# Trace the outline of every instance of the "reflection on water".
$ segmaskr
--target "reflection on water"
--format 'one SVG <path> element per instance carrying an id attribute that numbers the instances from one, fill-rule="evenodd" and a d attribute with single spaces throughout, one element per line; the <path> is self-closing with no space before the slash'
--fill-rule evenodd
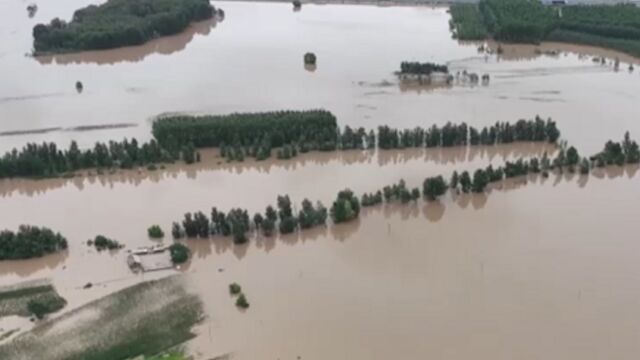
<path id="1" fill-rule="evenodd" d="M 178 34 L 166 37 L 155 39 L 139 46 L 132 46 L 111 50 L 87 51 L 79 53 L 39 56 L 33 58 L 43 65 L 50 65 L 55 64 L 59 65 L 80 64 L 112 65 L 122 62 L 138 62 L 143 60 L 149 55 L 154 54 L 169 55 L 185 49 L 188 43 L 192 41 L 195 35 L 207 36 L 220 20 L 214 18 L 191 24 L 186 30 Z"/>

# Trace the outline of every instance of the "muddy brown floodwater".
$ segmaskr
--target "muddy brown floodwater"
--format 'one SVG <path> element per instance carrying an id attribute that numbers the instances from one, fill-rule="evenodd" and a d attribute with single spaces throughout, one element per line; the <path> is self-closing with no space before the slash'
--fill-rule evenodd
<path id="1" fill-rule="evenodd" d="M 121 139 L 126 136 L 145 140 L 150 137 L 150 125 L 152 117 L 165 112 L 216 113 L 289 109 L 325 108 L 336 114 L 341 125 L 374 127 L 383 123 L 401 128 L 464 121 L 475 126 L 539 115 L 556 119 L 567 140 L 585 151 L 594 152 L 608 139 L 621 137 L 625 130 L 640 134 L 640 125 L 633 117 L 640 98 L 640 70 L 630 73 L 626 70 L 629 59 L 621 55 L 623 71 L 615 72 L 612 67 L 595 64 L 587 54 L 607 56 L 611 61 L 617 54 L 592 48 L 548 43 L 542 48 L 559 50 L 559 56 L 536 56 L 531 46 L 515 51 L 524 55 L 512 56 L 511 47 L 503 58 L 478 54 L 476 44 L 461 44 L 451 38 L 448 28 L 449 15 L 444 7 L 385 7 L 345 5 L 309 5 L 295 13 L 289 3 L 213 2 L 227 13 L 224 21 L 193 24 L 185 33 L 152 41 L 144 46 L 33 59 L 24 55 L 31 50 L 31 30 L 34 24 L 58 17 L 69 20 L 74 10 L 91 2 L 87 0 L 69 0 L 62 4 L 48 0 L 41 3 L 33 20 L 25 16 L 25 4 L 7 0 L 0 3 L 0 13 L 8 15 L 0 25 L 0 75 L 0 133 L 57 127 L 65 128 L 116 123 L 135 123 L 136 128 L 102 130 L 79 134 L 63 132 L 0 137 L 0 152 L 30 141 L 56 141 L 66 146 L 73 138 L 86 147 L 97 140 Z M 403 59 L 447 63 L 454 72 L 463 70 L 491 74 L 489 86 L 424 89 L 401 86 L 393 74 Z M 318 55 L 317 70 L 306 71 L 301 57 L 310 50 Z M 79 95 L 74 88 L 75 81 L 83 81 L 84 91 Z"/>
<path id="2" fill-rule="evenodd" d="M 234 246 L 226 239 L 188 241 L 194 259 L 182 269 L 192 290 L 201 296 L 208 316 L 187 348 L 204 359 L 231 352 L 235 359 L 521 359 L 635 359 L 640 351 L 640 243 L 636 239 L 640 197 L 636 167 L 601 169 L 588 176 L 568 174 L 520 179 L 499 184 L 485 195 L 446 195 L 440 202 L 381 206 L 365 210 L 358 221 L 273 239 L 255 238 L 246 246 Z M 411 127 L 464 121 L 475 127 L 539 115 L 556 119 L 564 138 L 586 155 L 599 151 L 606 139 L 620 139 L 626 130 L 640 138 L 636 107 L 640 98 L 640 74 L 626 70 L 631 58 L 599 49 L 558 44 L 506 46 L 502 57 L 477 53 L 477 43 L 461 44 L 450 38 L 446 8 L 309 5 L 294 13 L 290 4 L 214 2 L 226 12 L 225 21 L 193 24 L 186 32 L 137 47 L 34 59 L 23 55 L 31 50 L 31 26 L 57 16 L 69 20 L 74 9 L 93 3 L 87 0 L 39 1 L 37 14 L 30 20 L 21 1 L 0 1 L 0 84 L 0 134 L 0 152 L 30 141 L 55 141 L 66 146 L 72 138 L 85 146 L 97 140 L 119 139 L 125 136 L 148 140 L 152 117 L 164 112 L 214 113 L 291 109 L 325 108 L 335 113 L 341 125 Z M 224 163 L 211 148 L 202 151 L 203 162 L 192 166 L 170 165 L 158 172 L 129 171 L 64 179 L 0 181 L 0 228 L 14 228 L 23 223 L 52 227 L 70 239 L 69 251 L 33 260 L 0 262 L 0 286 L 48 277 L 69 303 L 65 312 L 140 281 L 174 274 L 173 270 L 134 276 L 125 265 L 126 250 L 98 254 L 83 242 L 99 233 L 117 239 L 130 248 L 155 243 L 146 237 L 146 227 L 157 223 L 166 230 L 186 212 L 243 206 L 253 213 L 275 202 L 277 194 L 289 194 L 296 205 L 306 197 L 330 205 L 337 191 L 349 186 L 359 195 L 405 179 L 409 186 L 420 186 L 425 177 L 476 168 L 555 150 L 546 144 L 520 144 L 507 146 L 373 152 L 361 151 L 305 154 L 289 161 Z M 488 86 L 427 87 L 399 84 L 393 73 L 403 60 L 446 62 L 454 72 L 465 70 L 492 76 Z M 226 288 L 233 281 L 241 284 L 252 307 L 238 312 Z M 302 55 L 309 50 L 319 55 L 316 71 L 304 69 Z M 0 321 L 4 327 L 26 327 L 22 318 Z M 624 62 L 618 72 L 609 63 L 617 56 Z M 594 63 L 592 57 L 607 56 L 607 66 Z M 75 92 L 74 81 L 84 82 L 82 95 Z M 129 124 L 137 126 L 103 129 L 107 124 Z M 81 126 L 92 131 L 61 131 Z"/>

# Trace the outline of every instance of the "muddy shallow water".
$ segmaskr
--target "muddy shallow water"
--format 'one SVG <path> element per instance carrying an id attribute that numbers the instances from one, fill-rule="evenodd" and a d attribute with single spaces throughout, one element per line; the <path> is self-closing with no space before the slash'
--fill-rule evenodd
<path id="1" fill-rule="evenodd" d="M 415 208 L 391 206 L 368 210 L 362 220 L 298 239 L 292 237 L 279 241 L 259 241 L 242 250 L 228 250 L 197 241 L 195 259 L 190 268 L 194 288 L 201 293 L 212 318 L 200 330 L 201 335 L 191 348 L 214 353 L 234 352 L 238 359 L 268 358 L 405 359 L 539 359 L 543 358 L 588 359 L 633 359 L 640 349 L 636 339 L 640 326 L 640 271 L 636 265 L 640 246 L 634 235 L 636 226 L 637 181 L 625 175 L 612 180 L 592 178 L 581 188 L 576 175 L 571 181 L 532 183 L 520 188 L 455 201 L 447 197 L 439 204 L 418 203 Z M 252 306 L 244 313 L 235 309 L 225 287 L 233 281 L 241 284 Z"/>
<path id="2" fill-rule="evenodd" d="M 637 265 L 640 246 L 634 237 L 638 207 L 637 167 L 602 169 L 587 177 L 569 174 L 504 182 L 485 195 L 445 196 L 441 202 L 383 206 L 365 210 L 359 221 L 275 239 L 254 238 L 248 246 L 232 246 L 228 239 L 188 241 L 194 255 L 192 262 L 180 270 L 187 273 L 191 289 L 202 296 L 208 316 L 189 349 L 209 357 L 232 352 L 237 359 L 419 359 L 538 359 L 542 358 L 633 359 L 640 350 L 640 271 Z M 290 4 L 215 2 L 227 12 L 224 22 L 198 22 L 184 33 L 133 48 L 32 59 L 23 55 L 30 50 L 30 28 L 57 15 L 68 19 L 74 9 L 92 2 L 87 0 L 41 1 L 35 19 L 28 19 L 24 2 L 0 2 L 0 14 L 11 14 L 0 26 L 0 133 L 114 124 L 134 124 L 126 128 L 15 134 L 0 137 L 0 152 L 29 141 L 89 142 L 132 136 L 147 139 L 151 117 L 164 112 L 225 112 L 324 107 L 337 115 L 341 125 L 412 127 L 463 121 L 478 126 L 540 115 L 556 119 L 564 138 L 585 154 L 597 152 L 608 138 L 619 139 L 627 129 L 640 138 L 640 124 L 635 120 L 640 91 L 639 72 L 627 72 L 625 56 L 620 71 L 592 62 L 592 56 L 615 57 L 619 54 L 586 47 L 546 44 L 539 46 L 506 46 L 502 58 L 477 53 L 477 44 L 460 44 L 450 38 L 445 8 L 308 5 L 293 13 Z M 135 276 L 125 265 L 126 250 L 98 254 L 83 242 L 99 233 L 117 239 L 131 248 L 155 243 L 146 236 L 146 227 L 160 223 L 168 234 L 170 224 L 189 211 L 240 206 L 254 212 L 274 203 L 277 194 L 289 194 L 297 205 L 305 197 L 329 205 L 337 191 L 349 186 L 359 195 L 405 179 L 409 186 L 420 186 L 425 177 L 476 168 L 555 150 L 544 143 L 507 146 L 373 152 L 361 151 L 306 154 L 289 161 L 224 163 L 213 149 L 202 150 L 203 162 L 192 166 L 172 165 L 156 172 L 128 171 L 67 179 L 0 181 L 0 228 L 15 228 L 24 222 L 50 227 L 69 238 L 70 250 L 35 260 L 0 262 L 0 286 L 49 277 L 69 303 L 68 310 L 140 281 L 172 274 L 171 270 Z M 399 85 L 393 74 L 402 60 L 447 62 L 453 71 L 466 70 L 492 75 L 488 86 L 419 87 Z M 228 294 L 229 282 L 240 282 L 252 307 L 239 313 Z M 312 73 L 303 67 L 302 56 L 307 50 L 318 54 L 318 66 Z M 73 89 L 76 79 L 85 83 L 82 95 Z M 6 325 L 23 326 L 11 318 Z"/>

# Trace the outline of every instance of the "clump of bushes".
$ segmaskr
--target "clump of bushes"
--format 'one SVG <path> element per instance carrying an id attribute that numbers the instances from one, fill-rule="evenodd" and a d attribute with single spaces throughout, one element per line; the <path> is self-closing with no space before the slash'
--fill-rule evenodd
<path id="1" fill-rule="evenodd" d="M 331 208 L 330 213 L 334 223 L 346 222 L 358 217 L 360 210 L 360 203 L 358 198 L 350 189 L 346 189 L 339 192 L 336 200 L 333 204 Z"/>
<path id="2" fill-rule="evenodd" d="M 180 243 L 173 243 L 169 248 L 171 259 L 174 264 L 181 264 L 187 261 L 189 257 L 190 252 L 189 248 L 184 245 Z"/>
<path id="3" fill-rule="evenodd" d="M 236 306 L 242 309 L 247 309 L 250 305 L 246 298 L 245 294 L 242 291 L 242 289 L 240 285 L 236 283 L 233 283 L 229 285 L 229 291 L 232 297 L 233 296 L 237 296 L 235 304 L 236 304 Z"/>
<path id="4" fill-rule="evenodd" d="M 250 307 L 250 305 L 246 298 L 245 294 L 241 293 L 236 300 L 236 306 L 242 309 L 246 309 Z"/>
<path id="5" fill-rule="evenodd" d="M 236 295 L 240 294 L 242 290 L 240 285 L 236 283 L 233 283 L 229 285 L 229 290 L 231 295 Z"/>
<path id="6" fill-rule="evenodd" d="M 152 225 L 152 226 L 148 228 L 148 235 L 149 237 L 157 239 L 162 238 L 164 237 L 164 233 L 160 226 L 158 225 Z"/>
<path id="7" fill-rule="evenodd" d="M 0 232 L 0 260 L 15 259 L 24 259 L 44 256 L 44 255 L 67 249 L 67 240 L 59 233 L 54 233 L 50 228 L 25 225 L 21 225 L 16 233 L 7 229 Z"/>
<path id="8" fill-rule="evenodd" d="M 48 294 L 50 295 L 43 296 L 30 300 L 27 304 L 27 308 L 30 314 L 34 315 L 36 318 L 41 319 L 46 315 L 57 311 L 63 308 L 67 303 L 65 299 L 61 297 L 56 294 Z"/>
<path id="9" fill-rule="evenodd" d="M 429 75 L 434 72 L 447 73 L 449 72 L 447 65 L 444 65 L 427 62 L 428 63 L 413 62 L 403 61 L 401 64 L 400 74 L 404 74 L 425 75 Z"/>
<path id="10" fill-rule="evenodd" d="M 316 65 L 317 58 L 315 54 L 311 52 L 307 52 L 304 56 L 304 63 L 307 65 Z"/>
<path id="11" fill-rule="evenodd" d="M 125 247 L 117 241 L 106 237 L 102 235 L 98 235 L 92 240 L 87 241 L 88 245 L 93 245 L 98 251 L 107 250 L 116 250 Z"/>

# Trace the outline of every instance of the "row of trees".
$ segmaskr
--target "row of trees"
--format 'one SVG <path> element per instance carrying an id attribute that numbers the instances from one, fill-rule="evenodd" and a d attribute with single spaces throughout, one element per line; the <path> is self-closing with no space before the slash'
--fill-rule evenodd
<path id="1" fill-rule="evenodd" d="M 328 128 L 322 136 L 324 146 L 318 149 L 307 142 L 294 141 L 290 143 L 286 143 L 276 151 L 278 159 L 290 159 L 300 153 L 305 153 L 313 150 L 330 151 L 338 149 L 344 150 L 361 149 L 373 149 L 377 146 L 381 149 L 401 149 L 415 147 L 444 147 L 474 145 L 491 145 L 509 143 L 521 141 L 528 141 L 556 143 L 560 137 L 560 133 L 555 122 L 550 119 L 544 120 L 538 116 L 531 120 L 520 119 L 515 123 L 499 122 L 491 126 L 486 126 L 479 130 L 465 123 L 457 124 L 448 123 L 441 127 L 434 125 L 429 128 L 397 129 L 386 126 L 378 126 L 377 133 L 373 130 L 367 131 L 362 127 L 355 129 L 346 125 L 342 131 L 336 126 L 331 137 Z M 269 142 L 244 146 L 238 141 L 233 146 L 222 144 L 220 148 L 220 155 L 230 161 L 242 161 L 247 157 L 253 157 L 260 161 L 272 156 L 273 148 Z"/>
<path id="2" fill-rule="evenodd" d="M 299 228 L 306 229 L 326 224 L 328 213 L 327 209 L 319 202 L 314 205 L 309 199 L 302 200 L 301 209 L 295 213 L 289 196 L 277 196 L 277 207 L 267 206 L 264 213 L 255 213 L 251 218 L 247 210 L 239 208 L 235 208 L 226 213 L 213 207 L 209 217 L 202 212 L 186 213 L 181 223 L 175 221 L 172 226 L 172 234 L 174 238 L 193 237 L 207 238 L 214 235 L 228 236 L 232 235 L 235 243 L 243 243 L 247 241 L 247 234 L 252 231 L 261 232 L 266 236 L 270 236 L 277 231 L 283 234 L 292 233 Z M 334 211 L 332 206 L 332 216 Z"/>
<path id="3" fill-rule="evenodd" d="M 629 132 L 626 132 L 622 142 L 614 142 L 610 140 L 606 142 L 604 149 L 599 153 L 591 157 L 591 160 L 599 167 L 616 164 L 620 166 L 626 163 L 635 164 L 640 162 L 640 149 L 636 141 L 632 140 L 630 137 Z"/>
<path id="4" fill-rule="evenodd" d="M 134 137 L 131 141 L 125 139 L 121 142 L 111 141 L 107 143 L 97 142 L 93 148 L 81 150 L 75 141 L 72 141 L 68 149 L 59 149 L 55 143 L 45 143 L 41 144 L 29 143 L 20 150 L 14 149 L 0 158 L 0 178 L 17 177 L 54 177 L 82 169 L 95 168 L 101 169 L 108 168 L 117 168 L 128 169 L 139 166 L 146 166 L 151 164 L 166 163 L 181 159 L 188 163 L 192 163 L 200 159 L 192 144 L 188 144 L 179 148 L 168 148 L 160 146 L 155 140 L 140 145 Z"/>
<path id="5" fill-rule="evenodd" d="M 9 230 L 4 230 L 0 232 L 0 260 L 15 259 L 24 259 L 44 256 L 44 255 L 57 252 L 67 248 L 67 240 L 60 233 L 55 233 L 50 229 L 43 227 L 21 225 L 17 232 Z"/>
<path id="6" fill-rule="evenodd" d="M 411 147 L 444 147 L 470 145 L 489 145 L 519 141 L 547 141 L 555 144 L 561 134 L 551 119 L 545 121 L 538 117 L 533 120 L 520 120 L 513 124 L 506 122 L 493 125 L 479 130 L 464 123 L 458 125 L 449 123 L 441 127 L 434 125 L 427 129 L 418 127 L 402 130 L 381 126 L 375 132 L 361 127 L 356 129 L 346 126 L 341 132 L 332 113 L 320 110 L 298 112 L 294 111 L 216 116 L 194 117 L 185 116 L 160 119 L 153 124 L 153 132 L 157 139 L 140 145 L 135 138 L 120 142 L 96 143 L 93 148 L 80 149 L 74 140 L 67 149 L 59 149 L 55 143 L 29 143 L 20 150 L 14 149 L 0 158 L 0 178 L 19 177 L 56 177 L 79 170 L 92 168 L 103 169 L 117 168 L 128 169 L 141 166 L 155 168 L 156 164 L 173 162 L 181 159 L 188 164 L 201 161 L 195 147 L 216 146 L 220 147 L 220 155 L 230 161 L 243 161 L 247 156 L 262 160 L 270 158 L 275 150 L 278 159 L 288 159 L 313 150 L 326 151 L 360 149 L 399 149 Z"/>
<path id="7" fill-rule="evenodd" d="M 430 129 L 419 128 L 400 130 L 382 126 L 378 128 L 377 142 L 380 149 L 394 149 L 412 147 L 445 147 L 471 145 L 488 145 L 503 144 L 521 141 L 528 141 L 556 143 L 561 135 L 555 122 L 549 119 L 545 122 L 539 116 L 532 120 L 518 120 L 514 125 L 507 122 L 499 122 L 492 126 L 484 127 L 480 130 L 463 123 L 459 125 L 448 123 L 441 127 L 434 125 Z"/>
<path id="8" fill-rule="evenodd" d="M 447 65 L 432 63 L 428 62 L 424 63 L 403 61 L 400 67 L 400 74 L 423 75 L 429 75 L 434 72 L 445 73 L 449 72 Z"/>
<path id="9" fill-rule="evenodd" d="M 360 200 L 350 188 L 339 192 L 329 211 L 319 202 L 315 205 L 307 199 L 303 200 L 300 210 L 296 212 L 288 195 L 277 197 L 277 206 L 267 206 L 264 213 L 255 213 L 251 218 L 247 210 L 239 208 L 232 209 L 226 214 L 214 207 L 209 217 L 202 212 L 190 213 L 185 214 L 183 222 L 173 222 L 172 233 L 174 238 L 191 237 L 208 238 L 215 235 L 228 236 L 232 235 L 235 243 L 246 243 L 249 233 L 271 236 L 276 232 L 285 234 L 326 224 L 328 216 L 336 224 L 350 221 L 359 217 L 362 208 L 396 201 L 408 203 L 423 197 L 430 201 L 434 201 L 449 191 L 468 193 L 483 193 L 489 185 L 506 179 L 541 173 L 545 178 L 551 170 L 575 172 L 578 168 L 581 174 L 587 174 L 595 166 L 610 164 L 640 163 L 640 146 L 626 132 L 623 142 L 608 141 L 603 151 L 589 158 L 581 157 L 576 147 L 561 147 L 553 159 L 545 152 L 542 157 L 522 158 L 512 162 L 508 161 L 502 166 L 495 167 L 491 165 L 471 172 L 466 171 L 454 172 L 448 181 L 441 175 L 428 177 L 423 181 L 422 188 L 408 188 L 404 180 L 372 193 L 364 193 Z"/>
<path id="10" fill-rule="evenodd" d="M 181 32 L 192 22 L 211 18 L 215 13 L 214 7 L 210 5 L 208 0 L 110 0 L 101 5 L 92 5 L 78 10 L 74 13 L 72 21 L 68 23 L 57 18 L 53 19 L 49 24 L 38 24 L 33 28 L 34 46 L 35 53 L 50 53 L 106 49 L 134 45 L 139 45 L 158 36 L 166 36 Z"/>

